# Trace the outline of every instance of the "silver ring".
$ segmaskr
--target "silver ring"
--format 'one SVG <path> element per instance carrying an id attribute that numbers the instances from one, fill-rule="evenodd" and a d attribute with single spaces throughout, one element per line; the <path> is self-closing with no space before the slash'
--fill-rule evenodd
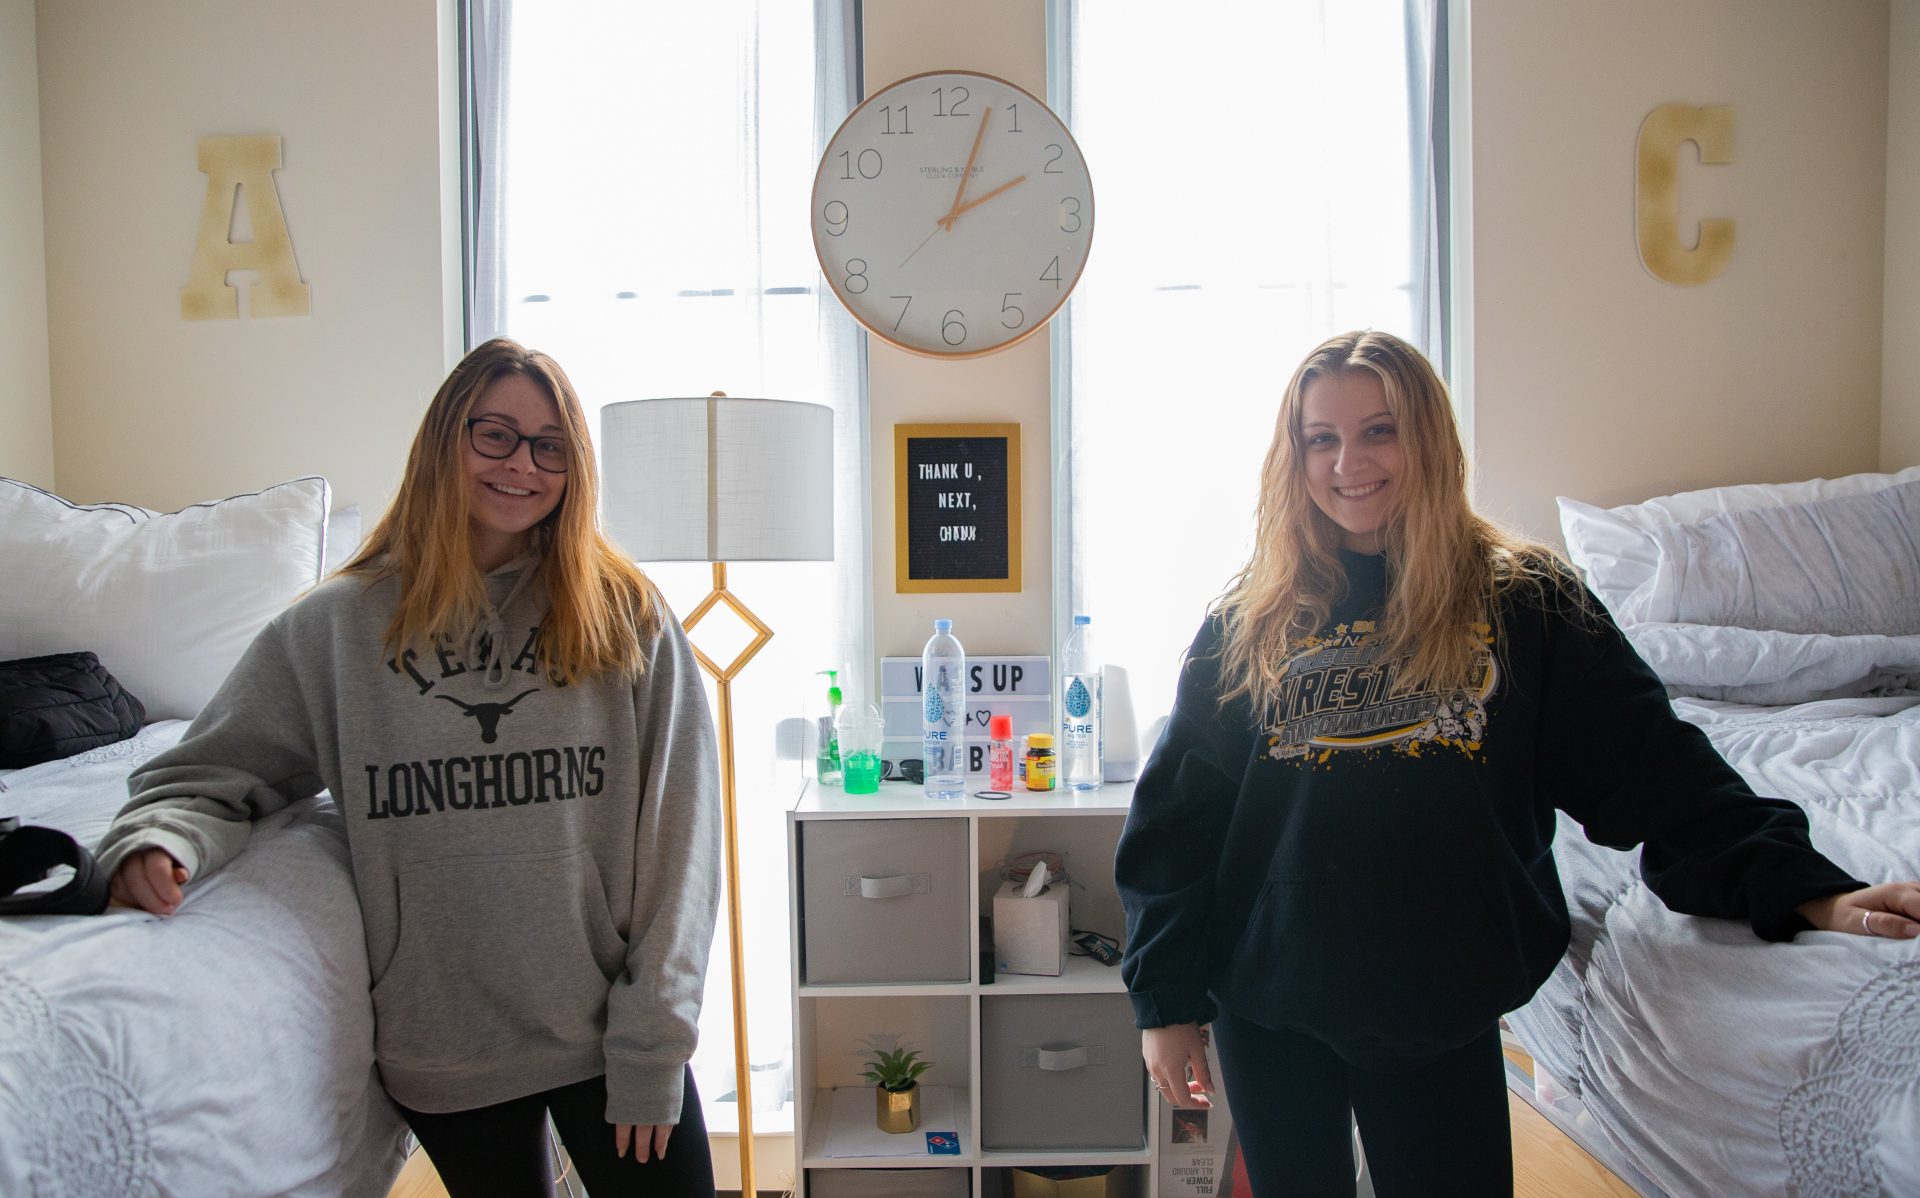
<path id="1" fill-rule="evenodd" d="M 1869 920 L 1871 912 L 1863 910 L 1862 916 L 1863 934 L 1871 937 L 1877 935 L 1872 932 Z"/>

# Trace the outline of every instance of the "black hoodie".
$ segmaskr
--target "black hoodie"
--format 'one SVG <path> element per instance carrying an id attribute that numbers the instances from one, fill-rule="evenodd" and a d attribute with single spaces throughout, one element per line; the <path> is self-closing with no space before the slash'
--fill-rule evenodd
<path id="1" fill-rule="evenodd" d="M 1350 586 L 1322 631 L 1290 659 L 1280 688 L 1261 703 L 1218 701 L 1222 625 L 1217 615 L 1199 631 L 1181 674 L 1174 711 L 1140 778 L 1115 864 L 1129 934 L 1122 969 L 1141 1028 L 1211 1020 L 1216 1002 L 1255 1024 L 1308 1032 L 1361 1068 L 1411 1069 L 1482 1034 L 1499 1015 L 1524 1003 L 1547 977 L 1569 943 L 1569 919 L 1550 847 L 1558 807 L 1580 822 L 1593 842 L 1622 850 L 1643 844 L 1642 877 L 1675 912 L 1749 920 L 1758 935 L 1780 941 L 1810 927 L 1794 908 L 1810 899 L 1862 887 L 1811 847 L 1805 813 L 1790 802 L 1756 797 L 1697 729 L 1674 716 L 1662 685 L 1583 586 L 1555 566 L 1540 592 L 1510 591 L 1471 689 L 1449 693 L 1395 690 L 1396 661 L 1381 661 L 1376 625 L 1389 584 L 1384 557 L 1342 552 Z"/>

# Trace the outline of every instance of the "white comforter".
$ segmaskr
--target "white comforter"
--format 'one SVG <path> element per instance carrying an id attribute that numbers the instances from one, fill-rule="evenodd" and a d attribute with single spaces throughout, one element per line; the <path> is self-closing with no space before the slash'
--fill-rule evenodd
<path id="1" fill-rule="evenodd" d="M 116 908 L 99 917 L 13 917 L 0 921 L 0 1195 L 41 1198 L 245 1195 L 384 1195 L 400 1165 L 405 1128 L 376 1077 L 364 939 L 339 818 L 325 797 L 302 803 L 256 825 L 248 849 L 230 865 L 189 889 L 180 913 L 168 919 Z M 184 721 L 152 724 L 133 740 L 0 777 L 0 813 L 62 828 L 91 846 L 125 800 L 128 771 L 184 734 Z"/>
<path id="2" fill-rule="evenodd" d="M 1595 848 L 1564 815 L 1555 849 L 1574 922 L 1573 945 L 1537 998 L 1510 1018 L 1513 1028 L 1543 1067 L 1581 1100 L 1601 1134 L 1641 1173 L 1671 1195 L 1920 1195 L 1920 941 L 1873 940 L 1831 933 L 1803 933 L 1791 945 L 1765 945 L 1738 923 L 1673 915 L 1638 880 L 1638 855 Z M 1679 699 L 1675 709 L 1698 725 L 1759 793 L 1791 798 L 1807 808 L 1816 845 L 1852 873 L 1871 882 L 1920 877 L 1920 699 L 1909 697 L 1828 701 L 1770 708 Z"/>

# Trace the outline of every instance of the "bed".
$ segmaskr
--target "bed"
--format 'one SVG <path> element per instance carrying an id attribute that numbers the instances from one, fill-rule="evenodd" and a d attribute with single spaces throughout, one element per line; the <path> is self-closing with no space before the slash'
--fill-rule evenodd
<path id="1" fill-rule="evenodd" d="M 15 1196 L 385 1195 L 402 1163 L 406 1129 L 375 1074 L 367 960 L 341 819 L 325 795 L 294 805 L 257 825 L 248 848 L 233 863 L 190 888 L 181 910 L 169 920 L 120 908 L 98 916 L 12 916 L 0 920 L 0 1194 Z M 308 479 L 167 515 L 115 504 L 76 505 L 12 480 L 0 480 L 0 660 L 73 649 L 92 651 L 153 717 L 130 739 L 0 774 L 0 814 L 65 830 L 90 847 L 125 801 L 127 773 L 184 735 L 190 718 L 263 623 L 317 580 L 327 564 L 328 492 L 324 480 Z M 339 541 L 357 540 L 335 521 Z"/>
<path id="2" fill-rule="evenodd" d="M 1507 1022 L 1536 1065 L 1528 1098 L 1645 1195 L 1816 1195 L 1920 1195 L 1920 943 L 1805 932 L 1790 946 L 1764 945 L 1740 924 L 1672 915 L 1639 879 L 1637 855 L 1595 847 L 1563 815 L 1554 849 L 1574 925 L 1571 948 L 1545 987 Z M 1816 845 L 1855 875 L 1871 881 L 1920 878 L 1920 527 L 1920 468 L 1896 474 L 1688 493 L 1607 511 L 1564 499 L 1560 505 L 1570 556 L 1674 695 L 1676 713 L 1696 724 L 1759 793 L 1792 799 L 1807 809 Z"/>

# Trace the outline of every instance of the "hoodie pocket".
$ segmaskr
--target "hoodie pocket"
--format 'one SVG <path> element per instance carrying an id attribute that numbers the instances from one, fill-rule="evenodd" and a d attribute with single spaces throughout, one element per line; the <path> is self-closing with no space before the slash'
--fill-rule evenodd
<path id="1" fill-rule="evenodd" d="M 591 857 L 583 848 L 543 853 L 459 858 L 407 866 L 397 878 L 398 934 L 394 955 L 371 992 L 376 1016 L 376 1056 L 383 1062 L 419 1071 L 448 1067 L 507 1044 L 531 1040 L 548 1047 L 576 1047 L 601 1041 L 608 993 L 624 965 L 626 946 L 613 922 Z"/>
<path id="2" fill-rule="evenodd" d="M 1527 987 L 1519 953 L 1481 885 L 1476 879 L 1442 875 L 1357 880 L 1319 875 L 1281 875 L 1268 881 L 1231 960 L 1228 1004 L 1247 1017 L 1302 1029 L 1321 1037 L 1352 1057 L 1413 1056 L 1462 1044 L 1526 998 Z"/>

